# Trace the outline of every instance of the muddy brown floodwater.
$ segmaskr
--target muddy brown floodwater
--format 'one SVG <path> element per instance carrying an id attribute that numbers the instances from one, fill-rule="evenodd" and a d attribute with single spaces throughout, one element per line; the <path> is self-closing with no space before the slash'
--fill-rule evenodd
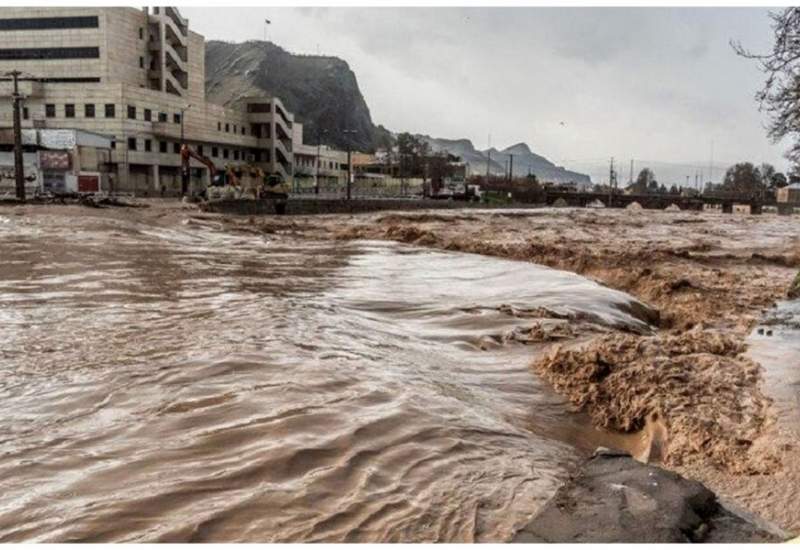
<path id="1" fill-rule="evenodd" d="M 587 412 L 595 425 L 639 435 L 642 456 L 707 484 L 722 497 L 772 521 L 788 531 L 800 532 L 800 508 L 795 500 L 800 484 L 800 457 L 796 429 L 800 400 L 796 372 L 798 361 L 796 321 L 784 327 L 774 317 L 776 311 L 785 316 L 792 304 L 771 308 L 783 298 L 800 265 L 800 220 L 794 216 L 739 216 L 708 213 L 544 208 L 536 210 L 465 210 L 270 219 L 230 218 L 224 225 L 238 232 L 339 240 L 382 239 L 443 250 L 467 252 L 534 263 L 575 272 L 632 295 L 659 310 L 660 317 L 656 334 L 616 333 L 591 335 L 582 330 L 562 331 L 555 340 L 539 329 L 530 332 L 533 342 L 549 341 L 544 355 L 539 348 L 531 353 L 531 371 L 548 382 L 578 409 Z"/>
<path id="2" fill-rule="evenodd" d="M 176 207 L 172 211 L 92 210 L 76 207 L 0 208 L 0 541 L 507 541 L 547 500 L 581 457 L 600 444 L 637 448 L 638 438 L 598 430 L 527 367 L 532 357 L 552 341 L 612 333 L 649 335 L 655 312 L 632 297 L 574 274 L 522 262 L 371 240 L 340 241 L 285 234 L 229 232 L 219 222 Z"/>

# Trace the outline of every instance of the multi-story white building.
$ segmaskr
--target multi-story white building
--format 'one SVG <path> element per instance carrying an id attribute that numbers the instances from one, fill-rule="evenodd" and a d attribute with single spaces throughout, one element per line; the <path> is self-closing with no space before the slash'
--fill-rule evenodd
<path id="1" fill-rule="evenodd" d="M 156 7 L 151 9 L 42 7 L 38 8 L 0 8 L 0 127 L 12 126 L 12 84 L 8 72 L 22 71 L 19 84 L 23 96 L 23 127 L 79 129 L 111 136 L 114 141 L 105 172 L 114 176 L 118 190 L 146 194 L 180 190 L 180 147 L 182 131 L 187 143 L 219 167 L 251 163 L 291 181 L 293 173 L 293 117 L 277 97 L 244 97 L 228 108 L 205 101 L 205 37 L 189 30 L 187 20 L 173 7 Z M 192 184 L 208 183 L 208 169 L 192 159 Z"/>
<path id="2" fill-rule="evenodd" d="M 314 187 L 319 183 L 320 188 L 328 188 L 346 185 L 348 169 L 346 151 L 338 150 L 325 145 L 315 145 L 305 144 L 303 140 L 303 128 L 301 123 L 294 123 L 293 133 L 294 176 L 295 188 L 302 188 Z"/>

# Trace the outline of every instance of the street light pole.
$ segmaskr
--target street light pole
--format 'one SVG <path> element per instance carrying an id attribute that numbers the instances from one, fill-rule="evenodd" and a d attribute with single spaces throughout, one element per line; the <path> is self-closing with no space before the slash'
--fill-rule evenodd
<path id="1" fill-rule="evenodd" d="M 14 145 L 14 160 L 15 172 L 16 194 L 18 200 L 25 201 L 26 197 L 24 181 L 24 173 L 22 143 L 21 130 L 20 103 L 21 97 L 18 87 L 18 78 L 21 74 L 20 71 L 15 70 L 6 74 L 13 78 L 13 123 Z"/>
<path id="2" fill-rule="evenodd" d="M 351 159 L 352 147 L 352 142 L 349 136 L 356 133 L 356 130 L 345 129 L 343 132 L 347 139 L 347 185 L 346 189 L 347 193 L 347 201 L 351 200 L 351 192 L 352 170 L 352 163 Z"/>
<path id="3" fill-rule="evenodd" d="M 321 142 L 321 134 L 327 133 L 327 130 L 323 130 L 318 127 L 317 130 L 317 139 L 318 143 L 317 148 L 317 156 L 315 166 L 315 194 L 318 195 L 320 190 L 319 183 L 320 156 Z"/>

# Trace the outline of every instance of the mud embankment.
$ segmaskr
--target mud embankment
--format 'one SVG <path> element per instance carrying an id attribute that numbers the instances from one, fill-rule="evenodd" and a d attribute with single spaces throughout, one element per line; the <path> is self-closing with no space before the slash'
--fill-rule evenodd
<path id="1" fill-rule="evenodd" d="M 674 466 L 697 461 L 709 462 L 732 473 L 759 474 L 771 472 L 780 464 L 777 457 L 765 449 L 752 450 L 753 442 L 762 434 L 769 419 L 769 401 L 759 389 L 759 365 L 741 355 L 745 346 L 734 336 L 697 328 L 678 334 L 664 334 L 648 337 L 614 334 L 593 339 L 584 345 L 552 347 L 548 355 L 534 362 L 532 368 L 577 407 L 588 412 L 594 424 L 612 430 L 627 432 L 644 431 L 648 441 L 645 459 Z"/>

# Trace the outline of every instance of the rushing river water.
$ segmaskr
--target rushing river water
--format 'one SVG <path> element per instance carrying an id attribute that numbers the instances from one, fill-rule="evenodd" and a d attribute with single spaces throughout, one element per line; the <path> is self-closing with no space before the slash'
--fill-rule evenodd
<path id="1" fill-rule="evenodd" d="M 272 236 L 234 235 L 191 223 L 171 230 L 97 218 L 53 218 L 0 217 L 0 541 L 189 541 L 435 541 L 506 540 L 549 498 L 577 460 L 607 437 L 593 430 L 527 368 L 533 348 L 503 341 L 503 335 L 531 323 L 530 312 L 539 308 L 601 324 L 647 328 L 631 311 L 632 298 L 571 274 L 524 263 L 375 242 L 319 243 Z"/>

